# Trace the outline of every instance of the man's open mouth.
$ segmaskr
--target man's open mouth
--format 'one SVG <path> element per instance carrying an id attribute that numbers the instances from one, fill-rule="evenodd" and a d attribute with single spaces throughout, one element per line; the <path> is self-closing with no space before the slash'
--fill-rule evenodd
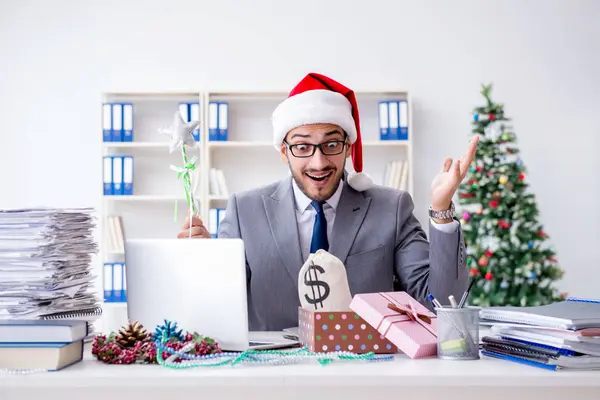
<path id="1" fill-rule="evenodd" d="M 316 173 L 305 173 L 309 178 L 316 182 L 323 182 L 333 174 L 332 170 L 329 171 Z"/>

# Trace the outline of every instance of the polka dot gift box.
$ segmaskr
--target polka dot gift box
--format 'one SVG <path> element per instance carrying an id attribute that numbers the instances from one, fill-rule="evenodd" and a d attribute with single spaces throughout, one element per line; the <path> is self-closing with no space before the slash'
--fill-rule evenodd
<path id="1" fill-rule="evenodd" d="M 379 333 L 356 313 L 350 310 L 346 311 L 314 311 L 299 307 L 299 339 L 302 344 L 308 347 L 310 351 L 317 352 L 349 351 L 359 354 L 370 352 L 381 354 L 389 354 L 398 352 L 398 348 Z"/>
<path id="2" fill-rule="evenodd" d="M 353 297 L 350 308 L 370 325 L 374 327 L 376 331 L 397 346 L 399 350 L 412 358 L 437 357 L 437 316 L 405 292 L 389 292 L 387 293 L 380 293 L 358 294 Z"/>

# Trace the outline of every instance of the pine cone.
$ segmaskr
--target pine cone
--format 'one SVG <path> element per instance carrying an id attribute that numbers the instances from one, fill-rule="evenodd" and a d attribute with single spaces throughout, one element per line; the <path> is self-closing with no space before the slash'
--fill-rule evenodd
<path id="1" fill-rule="evenodd" d="M 147 332 L 142 325 L 137 321 L 133 322 L 129 321 L 128 325 L 119 330 L 118 334 L 116 335 L 115 340 L 118 344 L 125 348 L 133 347 L 136 342 L 146 340 L 148 336 Z"/>

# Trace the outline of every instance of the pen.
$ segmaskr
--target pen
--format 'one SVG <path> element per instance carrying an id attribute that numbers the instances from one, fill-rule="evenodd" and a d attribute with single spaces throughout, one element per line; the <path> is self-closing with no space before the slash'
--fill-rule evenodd
<path id="1" fill-rule="evenodd" d="M 458 305 L 453 295 L 450 295 L 449 297 L 449 301 L 453 309 L 454 308 L 458 308 Z"/>
<path id="2" fill-rule="evenodd" d="M 437 299 L 435 299 L 433 295 L 429 294 L 428 295 L 428 299 L 432 302 L 434 306 L 439 308 L 443 308 L 443 307 L 439 302 Z"/>
<path id="3" fill-rule="evenodd" d="M 462 308 L 463 307 L 465 303 L 469 293 L 475 281 L 474 277 L 469 284 L 468 288 L 467 289 L 464 293 L 458 306 L 460 308 Z"/>

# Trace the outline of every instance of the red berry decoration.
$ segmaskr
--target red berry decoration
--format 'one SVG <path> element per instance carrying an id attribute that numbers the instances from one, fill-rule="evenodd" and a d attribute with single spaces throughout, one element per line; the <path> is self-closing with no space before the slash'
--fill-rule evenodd
<path id="1" fill-rule="evenodd" d="M 491 272 L 487 272 L 485 276 L 485 279 L 488 280 L 492 280 L 493 278 L 493 274 Z"/>
<path id="2" fill-rule="evenodd" d="M 482 170 L 482 166 L 477 166 L 476 169 L 477 172 L 481 172 Z"/>
<path id="3" fill-rule="evenodd" d="M 474 267 L 470 269 L 470 273 L 473 277 L 474 276 L 478 275 L 478 271 L 479 272 L 477 268 Z"/>
<path id="4" fill-rule="evenodd" d="M 484 254 L 485 254 L 486 257 L 491 258 L 493 254 L 493 252 L 489 250 L 486 250 Z"/>
<path id="5" fill-rule="evenodd" d="M 537 236 L 544 237 L 546 236 L 545 232 L 541 231 L 543 230 L 538 230 L 537 234 L 539 235 Z"/>
<path id="6" fill-rule="evenodd" d="M 525 175 L 522 173 L 519 174 L 519 179 L 522 180 L 524 180 L 525 179 Z"/>
<path id="7" fill-rule="evenodd" d="M 483 256 L 478 260 L 478 264 L 483 267 L 487 266 L 488 264 L 488 259 L 484 256 Z"/>
<path id="8" fill-rule="evenodd" d="M 490 121 L 494 121 L 496 118 L 494 114 L 492 113 L 490 113 L 489 116 Z"/>
<path id="9" fill-rule="evenodd" d="M 490 206 L 490 207 L 494 208 L 498 207 L 498 203 L 499 204 L 497 200 L 492 200 L 492 202 L 491 200 L 489 204 Z"/>
<path id="10" fill-rule="evenodd" d="M 98 335 L 93 339 L 92 350 L 92 354 L 100 361 L 107 364 L 157 364 L 157 344 L 152 333 L 136 337 L 135 340 L 130 340 L 126 342 L 117 340 L 118 335 L 113 331 L 107 338 L 105 335 Z M 174 331 L 162 348 L 175 351 L 179 351 L 185 346 L 194 343 L 194 346 L 186 353 L 190 355 L 197 356 L 219 353 L 222 351 L 217 342 L 208 337 L 204 337 L 196 333 L 187 332 L 184 336 L 179 332 Z M 163 351 L 162 354 L 164 360 L 172 355 L 167 351 Z M 184 360 L 178 357 L 173 362 L 180 362 Z M 144 329 L 137 321 L 134 325 Z M 124 329 L 119 332 L 122 336 Z M 175 323 L 173 327 L 177 327 Z"/>

